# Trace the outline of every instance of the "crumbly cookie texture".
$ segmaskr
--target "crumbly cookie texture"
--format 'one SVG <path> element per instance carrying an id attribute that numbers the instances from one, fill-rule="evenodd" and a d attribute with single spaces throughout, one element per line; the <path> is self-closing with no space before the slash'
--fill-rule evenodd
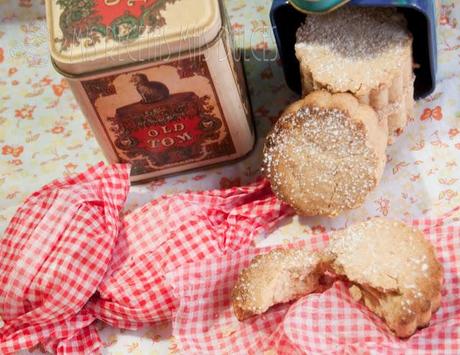
<path id="1" fill-rule="evenodd" d="M 373 218 L 365 222 L 353 225 L 343 230 L 332 233 L 329 246 L 324 251 L 312 252 L 304 248 L 290 249 L 277 249 L 255 257 L 247 268 L 242 270 L 232 293 L 232 304 L 236 317 L 241 320 L 266 312 L 273 305 L 294 300 L 313 292 L 322 292 L 332 284 L 331 271 L 335 274 L 334 278 L 347 280 L 351 283 L 350 291 L 353 298 L 361 302 L 384 321 L 396 336 L 403 338 L 413 335 L 417 329 L 428 325 L 434 312 L 440 307 L 443 278 L 442 266 L 436 258 L 433 247 L 422 232 L 403 223 L 382 218 Z"/>
<path id="2" fill-rule="evenodd" d="M 301 71 L 303 92 L 307 94 L 315 90 L 325 89 L 331 92 L 349 92 L 356 96 L 361 103 L 368 104 L 374 108 L 381 119 L 387 119 L 390 133 L 400 133 L 405 126 L 408 118 L 413 115 L 413 88 L 412 35 L 408 32 L 405 17 L 394 9 L 370 8 L 345 7 L 322 16 L 307 16 L 303 25 L 298 29 L 295 48 Z"/>
<path id="3" fill-rule="evenodd" d="M 359 207 L 364 201 L 367 195 L 376 187 L 382 175 L 386 159 L 385 151 L 388 137 L 386 120 L 378 120 L 375 111 L 367 105 L 361 104 L 352 94 L 331 94 L 325 91 L 314 92 L 289 106 L 274 126 L 266 141 L 264 149 L 263 168 L 275 194 L 281 199 L 293 206 L 298 214 L 311 216 L 316 215 L 334 216 L 348 209 Z"/>
<path id="4" fill-rule="evenodd" d="M 321 291 L 326 285 L 320 281 L 329 261 L 327 256 L 304 249 L 275 249 L 268 253 L 256 256 L 247 268 L 242 271 L 232 293 L 232 302 L 234 313 L 239 320 L 243 320 L 255 315 L 265 313 L 272 305 L 288 302 L 313 292 Z"/>
<path id="5" fill-rule="evenodd" d="M 441 301 L 441 291 L 443 279 L 442 265 L 437 260 L 432 246 L 421 231 L 411 228 L 403 223 L 381 218 L 373 218 L 366 222 L 353 225 L 332 235 L 329 251 L 335 258 L 332 266 L 335 273 L 348 279 L 353 285 L 350 290 L 353 297 L 361 301 L 373 312 L 383 319 L 392 331 L 399 337 L 405 338 L 411 336 L 417 329 L 428 325 L 434 312 L 439 308 Z"/>

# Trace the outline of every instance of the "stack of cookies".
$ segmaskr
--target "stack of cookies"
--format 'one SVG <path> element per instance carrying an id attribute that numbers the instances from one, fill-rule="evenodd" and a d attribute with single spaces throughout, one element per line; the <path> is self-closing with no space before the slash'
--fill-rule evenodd
<path id="1" fill-rule="evenodd" d="M 412 38 L 406 27 L 405 17 L 394 9 L 345 7 L 325 15 L 307 17 L 304 24 L 298 29 L 295 49 L 300 65 L 304 98 L 292 104 L 285 110 L 267 138 L 264 150 L 264 170 L 276 195 L 294 207 L 298 214 L 310 216 L 320 215 L 335 216 L 346 210 L 361 206 L 367 196 L 378 184 L 381 178 L 386 160 L 385 149 L 388 143 L 401 132 L 413 111 Z"/>
<path id="2" fill-rule="evenodd" d="M 324 89 L 334 93 L 347 92 L 357 97 L 360 102 L 371 106 L 379 114 L 379 119 L 387 120 L 391 139 L 393 133 L 399 134 L 405 126 L 408 117 L 412 115 L 414 103 L 413 96 L 412 37 L 406 26 L 406 21 L 403 15 L 394 9 L 386 8 L 365 8 L 346 7 L 322 16 L 309 16 L 298 30 L 295 50 L 301 69 L 303 93 L 307 94 L 315 90 Z"/>

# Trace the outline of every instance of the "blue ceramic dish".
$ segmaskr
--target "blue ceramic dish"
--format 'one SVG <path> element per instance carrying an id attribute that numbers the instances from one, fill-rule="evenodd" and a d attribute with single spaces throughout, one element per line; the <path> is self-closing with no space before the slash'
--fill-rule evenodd
<path id="1" fill-rule="evenodd" d="M 422 98 L 432 93 L 435 88 L 437 64 L 436 21 L 436 12 L 434 1 L 430 0 L 350 0 L 345 6 L 380 7 L 397 7 L 406 17 L 409 29 L 413 35 L 413 49 L 414 63 L 419 64 L 414 70 L 415 75 L 414 92 L 415 99 Z M 283 68 L 287 85 L 294 91 L 301 94 L 301 86 L 299 66 L 294 50 L 296 31 L 306 16 L 321 16 L 319 15 L 306 15 L 295 8 L 286 0 L 273 0 L 270 15 L 271 23 Z"/>

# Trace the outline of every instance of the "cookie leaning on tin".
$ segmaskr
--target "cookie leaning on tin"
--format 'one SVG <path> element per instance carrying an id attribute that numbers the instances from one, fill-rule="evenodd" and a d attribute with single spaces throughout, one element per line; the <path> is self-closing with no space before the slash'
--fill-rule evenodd
<path id="1" fill-rule="evenodd" d="M 353 225 L 332 235 L 329 251 L 334 259 L 332 266 L 335 273 L 346 278 L 354 285 L 350 289 L 354 299 L 362 301 L 369 309 L 383 319 L 392 331 L 399 337 L 404 338 L 412 335 L 417 329 L 428 325 L 434 312 L 440 307 L 443 276 L 442 266 L 436 258 L 433 247 L 422 232 L 403 223 L 381 218 L 374 218 L 369 221 Z"/>
<path id="2" fill-rule="evenodd" d="M 290 105 L 283 113 L 268 136 L 264 148 L 263 169 L 277 197 L 292 205 L 298 214 L 310 216 L 319 215 L 334 216 L 348 209 L 359 207 L 364 201 L 366 197 L 377 185 L 382 175 L 386 159 L 385 150 L 387 143 L 388 132 L 386 120 L 378 120 L 375 111 L 367 105 L 360 104 L 354 96 L 349 94 L 331 94 L 325 91 L 317 91 Z"/>

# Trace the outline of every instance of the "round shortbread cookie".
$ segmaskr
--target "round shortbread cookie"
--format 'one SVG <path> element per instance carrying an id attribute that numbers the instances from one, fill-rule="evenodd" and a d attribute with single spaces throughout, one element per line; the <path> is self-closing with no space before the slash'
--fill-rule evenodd
<path id="1" fill-rule="evenodd" d="M 428 325 L 433 313 L 439 308 L 441 300 L 441 292 L 443 276 L 442 267 L 436 258 L 433 248 L 422 232 L 403 223 L 381 218 L 373 218 L 368 221 L 353 225 L 332 235 L 329 250 L 335 259 L 332 266 L 336 273 L 347 278 L 353 285 L 350 290 L 354 298 L 361 301 L 372 311 L 384 320 L 392 331 L 399 337 L 407 337 L 413 334 L 417 329 Z"/>
<path id="2" fill-rule="evenodd" d="M 367 105 L 359 104 L 356 98 L 349 94 L 331 94 L 324 91 L 313 93 L 294 103 L 287 108 L 276 123 L 267 138 L 264 149 L 264 171 L 271 184 L 273 191 L 278 197 L 291 205 L 300 215 L 321 215 L 334 216 L 345 210 L 358 207 L 363 203 L 366 197 L 377 185 L 381 177 L 386 159 L 385 151 L 388 135 L 386 121 L 379 121 L 374 110 Z"/>

